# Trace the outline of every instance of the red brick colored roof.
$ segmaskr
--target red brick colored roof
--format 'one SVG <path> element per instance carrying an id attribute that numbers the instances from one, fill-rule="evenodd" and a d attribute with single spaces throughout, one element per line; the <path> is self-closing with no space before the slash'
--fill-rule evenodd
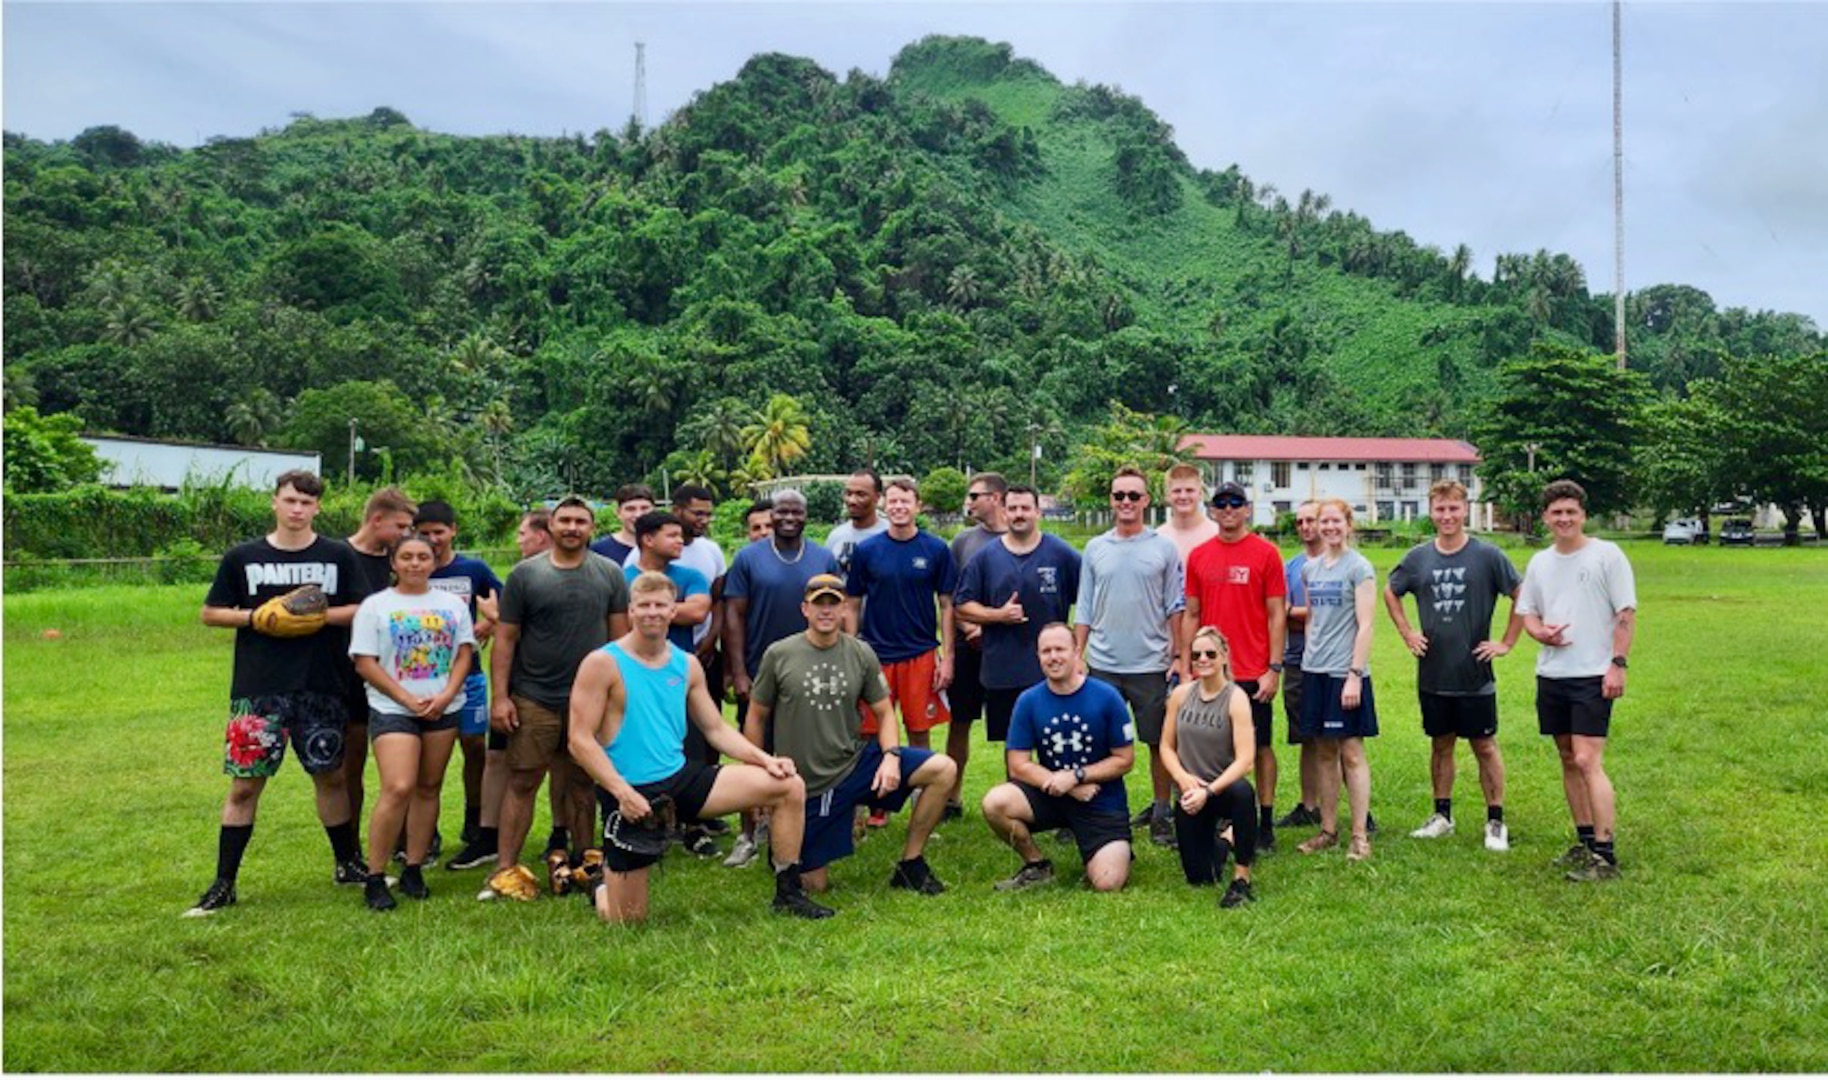
<path id="1" fill-rule="evenodd" d="M 1179 447 L 1205 460 L 1319 462 L 1324 461 L 1377 462 L 1477 463 L 1481 460 L 1475 447 L 1460 440 L 1414 438 L 1322 437 L 1202 434 L 1184 436 Z"/>

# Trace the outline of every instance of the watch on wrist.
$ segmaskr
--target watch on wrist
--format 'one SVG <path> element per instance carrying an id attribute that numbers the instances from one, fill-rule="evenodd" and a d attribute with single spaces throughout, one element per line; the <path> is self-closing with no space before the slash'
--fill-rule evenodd
<path id="1" fill-rule="evenodd" d="M 1271 672 L 1279 675 L 1283 673 L 1285 669 L 1285 664 L 1278 662 L 1271 662 L 1268 667 Z"/>
<path id="2" fill-rule="evenodd" d="M 1073 775 L 1076 783 L 1082 784 L 1086 782 L 1086 773 L 1083 765 L 1076 765 L 1073 770 Z"/>
<path id="3" fill-rule="evenodd" d="M 1611 665 L 1623 670 L 1628 669 L 1628 661 L 1626 656 L 1622 655 L 1614 655 L 1610 660 Z"/>
<path id="4" fill-rule="evenodd" d="M 887 756 L 893 756 L 899 758 L 902 752 L 902 748 L 898 746 L 886 748 L 883 752 Z"/>
<path id="5" fill-rule="evenodd" d="M 1367 675 L 1367 670 L 1360 668 L 1349 668 L 1349 675 L 1360 678 L 1362 681 Z"/>

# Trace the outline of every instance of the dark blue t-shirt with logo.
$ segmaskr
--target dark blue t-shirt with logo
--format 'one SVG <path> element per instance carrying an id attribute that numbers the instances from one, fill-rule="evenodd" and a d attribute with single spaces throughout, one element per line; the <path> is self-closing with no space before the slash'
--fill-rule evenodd
<path id="1" fill-rule="evenodd" d="M 936 648 L 938 631 L 937 596 L 952 597 L 957 577 L 947 543 L 931 533 L 920 531 L 907 540 L 897 540 L 886 532 L 866 539 L 854 549 L 846 584 L 848 595 L 865 598 L 859 636 L 874 649 L 882 663 L 894 663 L 916 658 Z"/>
<path id="2" fill-rule="evenodd" d="M 1008 750 L 1031 751 L 1037 764 L 1051 771 L 1071 770 L 1077 766 L 1091 766 L 1109 757 L 1113 749 L 1134 744 L 1134 731 L 1129 712 L 1120 693 L 1108 683 L 1087 677 L 1081 687 L 1069 695 L 1059 695 L 1046 683 L 1030 688 L 1018 698 L 1013 710 L 1006 746 Z M 1088 807 L 1118 814 L 1127 813 L 1127 794 L 1122 778 L 1101 782 Z"/>
<path id="3" fill-rule="evenodd" d="M 1066 542 L 1050 534 L 1043 534 L 1039 546 L 1025 555 L 1015 556 L 1002 541 L 987 544 L 968 563 L 955 591 L 955 603 L 975 602 L 994 608 L 1003 606 L 1017 592 L 1027 620 L 1020 624 L 990 623 L 983 624 L 981 684 L 988 689 L 1017 689 L 1032 686 L 1043 678 L 1036 651 L 1039 632 L 1053 621 L 1071 624 L 1070 613 L 1076 599 L 1081 570 L 1081 555 Z"/>

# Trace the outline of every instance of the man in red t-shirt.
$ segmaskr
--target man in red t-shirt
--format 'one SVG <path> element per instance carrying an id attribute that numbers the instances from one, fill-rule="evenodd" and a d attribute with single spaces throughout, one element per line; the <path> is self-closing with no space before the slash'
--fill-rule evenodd
<path id="1" fill-rule="evenodd" d="M 1193 549 L 1188 557 L 1186 571 L 1187 600 L 1180 633 L 1181 679 L 1192 680 L 1188 649 L 1194 632 L 1204 625 L 1214 625 L 1229 643 L 1232 679 L 1250 696 L 1257 744 L 1255 768 L 1259 794 L 1259 851 L 1274 848 L 1274 796 L 1277 772 L 1271 737 L 1273 704 L 1279 688 L 1286 631 L 1287 587 L 1281 556 L 1273 544 L 1250 530 L 1252 511 L 1248 490 L 1234 481 L 1220 484 L 1210 500 L 1211 515 L 1219 527 L 1219 535 Z"/>

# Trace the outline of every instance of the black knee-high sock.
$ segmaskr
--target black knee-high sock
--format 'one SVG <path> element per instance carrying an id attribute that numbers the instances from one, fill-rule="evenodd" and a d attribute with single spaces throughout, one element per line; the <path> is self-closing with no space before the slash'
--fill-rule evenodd
<path id="1" fill-rule="evenodd" d="M 1273 831 L 1274 825 L 1274 805 L 1265 805 L 1259 804 L 1258 832 L 1266 832 Z"/>
<path id="2" fill-rule="evenodd" d="M 1578 842 L 1591 849 L 1596 841 L 1595 826 L 1589 825 L 1577 825 L 1576 829 Z"/>
<path id="3" fill-rule="evenodd" d="M 1449 798 L 1436 798 L 1434 801 L 1435 812 L 1445 818 L 1452 820 L 1452 800 L 1450 796 Z"/>
<path id="4" fill-rule="evenodd" d="M 224 825 L 220 827 L 217 874 L 218 879 L 232 881 L 237 877 L 239 867 L 251 838 L 254 826 L 250 824 L 235 826 Z"/>
<path id="5" fill-rule="evenodd" d="M 325 826 L 325 830 L 330 842 L 335 859 L 338 863 L 342 863 L 360 859 L 359 845 L 353 819 L 339 824 Z"/>

